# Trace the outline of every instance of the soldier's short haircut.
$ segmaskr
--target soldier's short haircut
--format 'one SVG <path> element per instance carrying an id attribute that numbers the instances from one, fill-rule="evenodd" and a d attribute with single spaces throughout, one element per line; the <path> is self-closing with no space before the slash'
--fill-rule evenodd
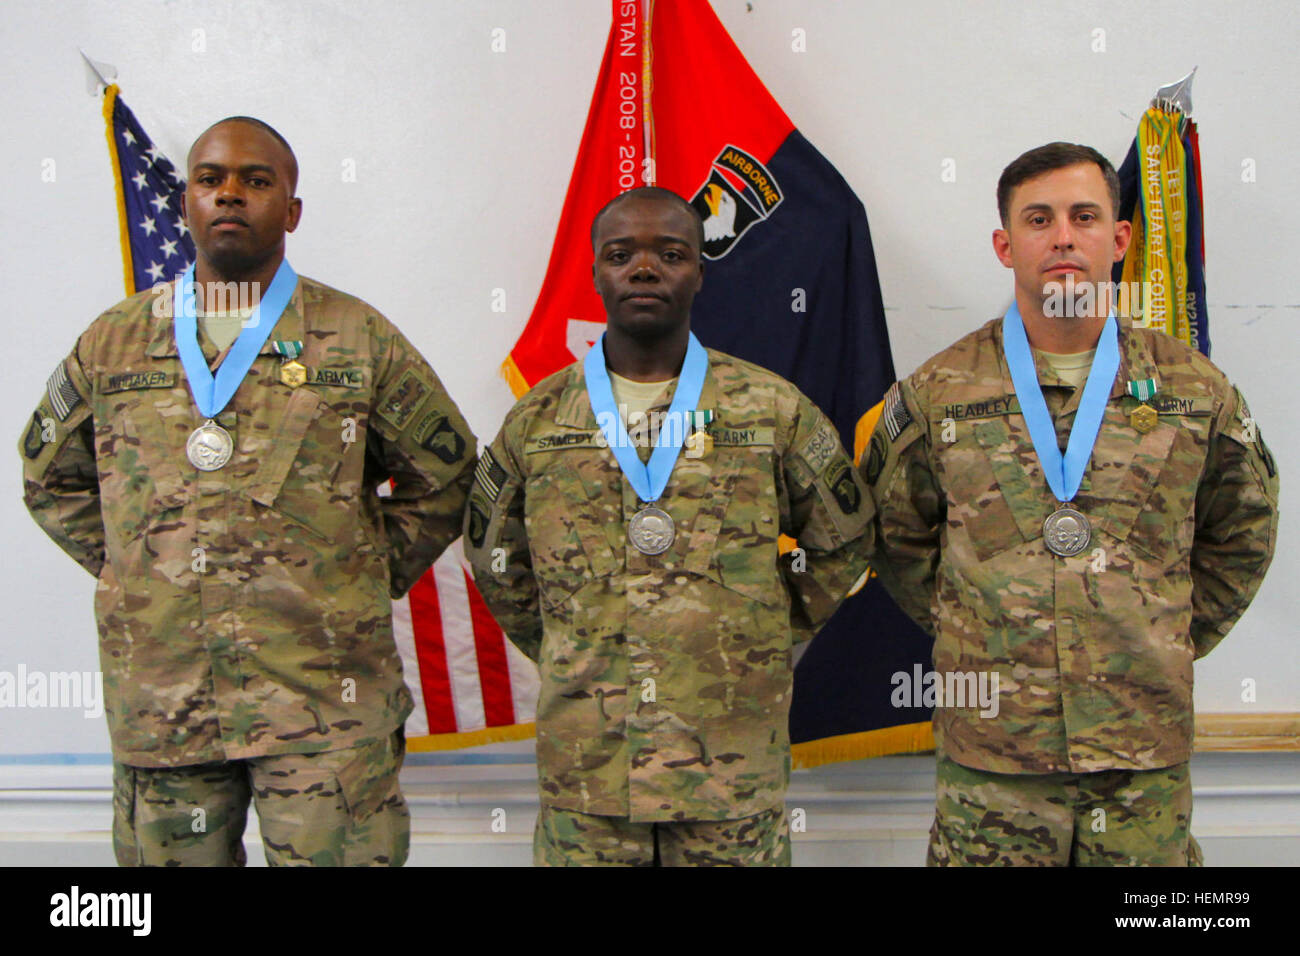
<path id="1" fill-rule="evenodd" d="M 661 187 L 647 186 L 630 190 L 614 197 L 601 208 L 593 219 L 591 227 L 591 240 L 593 251 L 595 251 L 596 232 L 601 218 L 613 207 L 630 200 L 655 200 L 675 203 L 685 210 L 691 218 L 695 228 L 697 243 L 697 252 L 702 250 L 704 242 L 703 224 L 698 212 L 688 201 L 673 191 Z"/>
<path id="2" fill-rule="evenodd" d="M 296 191 L 299 171 L 295 153 L 285 137 L 274 128 L 265 122 L 254 117 L 241 115 L 237 115 L 224 118 L 214 123 L 206 129 L 194 141 L 187 156 L 187 168 L 189 164 L 189 156 L 193 151 L 194 146 L 205 136 L 214 129 L 222 125 L 233 122 L 238 122 L 254 126 L 268 133 L 283 146 L 289 156 L 290 186 L 290 194 L 293 195 Z"/>
<path id="3" fill-rule="evenodd" d="M 1002 225 L 1006 229 L 1010 214 L 1009 206 L 1011 194 L 1017 186 L 1030 179 L 1048 172 L 1084 163 L 1094 163 L 1100 168 L 1112 199 L 1113 215 L 1117 221 L 1120 215 L 1121 187 L 1117 173 L 1107 158 L 1093 148 L 1080 144 L 1053 142 L 1025 152 L 1006 167 L 999 178 L 997 189 L 997 204 Z"/>

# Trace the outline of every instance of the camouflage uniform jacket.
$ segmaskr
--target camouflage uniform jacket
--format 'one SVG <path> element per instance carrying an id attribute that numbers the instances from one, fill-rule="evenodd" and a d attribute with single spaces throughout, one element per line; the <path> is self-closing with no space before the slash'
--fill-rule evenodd
<path id="1" fill-rule="evenodd" d="M 792 645 L 821 627 L 866 567 L 864 533 L 870 526 L 870 499 L 829 421 L 792 384 L 756 366 L 709 349 L 709 366 L 698 407 L 713 410 L 713 450 L 693 459 L 683 450 L 658 505 L 672 516 L 677 536 L 662 556 L 644 555 L 627 540 L 628 520 L 642 507 L 596 425 L 580 362 L 547 378 L 517 403 L 480 463 L 466 518 L 466 541 L 479 589 L 512 641 L 540 666 L 541 684 L 536 721 L 541 799 L 549 807 L 643 821 L 741 818 L 782 804 L 789 773 L 788 715 L 792 688 Z M 778 557 L 778 533 L 797 537 L 802 555 Z M 671 397 L 668 385 L 650 414 L 664 413 Z"/>
<path id="2" fill-rule="evenodd" d="M 933 725 L 943 753 L 960 764 L 996 773 L 1038 773 L 1160 768 L 1188 760 L 1193 736 L 1192 660 L 1209 652 L 1226 634 L 1253 598 L 1272 556 L 1277 526 L 1277 471 L 1240 394 L 1206 358 L 1173 338 L 1120 320 L 1121 361 L 1087 471 L 1073 505 L 1092 523 L 1092 542 L 1072 559 L 1054 556 L 1043 542 L 1043 520 L 1059 506 L 1044 478 L 1003 357 L 1000 318 L 941 352 L 890 391 L 862 465 L 878 511 L 873 567 L 901 606 L 935 637 L 935 671 L 996 673 L 1000 692 L 996 717 L 980 717 L 978 707 L 937 706 Z M 1039 357 L 1038 375 L 1064 449 L 1082 392 L 1067 387 Z M 1129 420 L 1139 401 L 1127 394 L 1128 381 L 1156 380 L 1158 424 L 1144 435 Z"/>
<path id="3" fill-rule="evenodd" d="M 232 435 L 236 449 L 219 471 L 199 472 L 185 455 L 188 436 L 202 422 L 177 354 L 169 308 L 153 310 L 154 292 L 138 293 L 97 318 L 55 372 L 21 443 L 26 505 L 42 529 L 98 579 L 95 605 L 113 756 L 122 763 L 153 767 L 345 748 L 391 733 L 413 708 L 391 632 L 390 597 L 400 597 L 457 535 L 475 461 L 476 441 L 428 364 L 397 329 L 367 304 L 303 277 L 244 381 L 216 421 Z M 283 383 L 273 341 L 301 340 L 308 381 L 295 389 Z M 217 348 L 200 332 L 205 359 L 216 360 Z M 379 498 L 375 489 L 392 478 L 391 494 Z"/>

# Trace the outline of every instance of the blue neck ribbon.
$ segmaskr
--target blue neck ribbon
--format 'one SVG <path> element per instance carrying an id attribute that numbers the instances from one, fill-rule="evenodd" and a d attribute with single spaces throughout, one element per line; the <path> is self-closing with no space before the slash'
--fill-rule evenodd
<path id="1" fill-rule="evenodd" d="M 1060 451 L 1054 426 L 1039 384 L 1036 369 L 1018 306 L 1014 302 L 1004 316 L 1002 325 L 1004 353 L 1018 400 L 1037 455 L 1051 490 L 1060 503 L 1071 501 L 1077 493 L 1092 452 L 1119 364 L 1119 354 L 1116 317 L 1112 311 L 1103 327 L 1064 455 Z"/>
<path id="2" fill-rule="evenodd" d="M 227 405 L 246 376 L 261 348 L 286 307 L 297 284 L 297 276 L 286 258 L 282 260 L 267 290 L 219 367 L 214 378 L 198 344 L 194 284 L 195 267 L 192 263 L 177 283 L 173 298 L 174 335 L 182 365 L 197 407 L 204 418 L 213 419 Z"/>
<path id="3" fill-rule="evenodd" d="M 584 359 L 585 382 L 591 406 L 610 449 L 640 500 L 649 503 L 658 500 L 666 486 L 685 439 L 686 412 L 697 407 L 708 366 L 707 354 L 693 333 L 689 333 L 688 347 L 667 418 L 670 427 L 660 428 L 657 443 L 647 464 L 641 462 L 616 407 L 603 349 L 604 332 Z"/>

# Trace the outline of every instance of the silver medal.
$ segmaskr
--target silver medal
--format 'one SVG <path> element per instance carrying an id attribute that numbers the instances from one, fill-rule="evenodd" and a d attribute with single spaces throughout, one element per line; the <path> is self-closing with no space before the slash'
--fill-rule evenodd
<path id="1" fill-rule="evenodd" d="M 1091 533 L 1089 521 L 1082 513 L 1067 507 L 1062 507 L 1048 516 L 1042 525 L 1046 547 L 1055 554 L 1064 557 L 1072 557 L 1084 551 L 1090 542 Z"/>
<path id="2" fill-rule="evenodd" d="M 233 439 L 227 431 L 211 419 L 193 431 L 187 442 L 186 451 L 189 461 L 198 469 L 204 471 L 212 471 L 220 469 L 230 460 L 233 452 Z"/>
<path id="3" fill-rule="evenodd" d="M 648 555 L 658 555 L 669 549 L 673 543 L 675 536 L 675 528 L 671 517 L 665 512 L 655 506 L 647 506 L 635 514 L 629 522 L 628 531 L 629 540 L 641 552 Z"/>

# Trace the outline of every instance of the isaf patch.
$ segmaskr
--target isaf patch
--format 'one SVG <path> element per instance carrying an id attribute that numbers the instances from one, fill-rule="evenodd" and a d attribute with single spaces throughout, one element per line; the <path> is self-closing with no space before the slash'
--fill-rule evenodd
<path id="1" fill-rule="evenodd" d="M 830 468 L 826 477 L 826 483 L 843 513 L 852 515 L 857 512 L 861 504 L 861 493 L 857 484 L 853 479 L 853 468 L 847 463 L 841 463 Z"/>
<path id="2" fill-rule="evenodd" d="M 432 390 L 432 386 L 425 382 L 414 369 L 407 369 L 400 378 L 396 386 L 380 399 L 377 414 L 399 431 L 403 430 L 419 410 Z"/>
<path id="3" fill-rule="evenodd" d="M 466 445 L 465 440 L 454 428 L 445 414 L 438 411 L 431 411 L 419 422 L 412 433 L 413 438 L 419 446 L 432 453 L 445 463 L 450 464 L 459 460 L 463 457 Z"/>
<path id="4" fill-rule="evenodd" d="M 490 448 L 485 450 L 480 458 L 475 471 L 475 483 L 477 488 L 481 489 L 491 502 L 495 503 L 500 494 L 502 486 L 506 478 L 506 471 L 496 460 Z"/>
<path id="5" fill-rule="evenodd" d="M 820 473 L 826 465 L 836 453 L 838 448 L 838 436 L 829 421 L 823 420 L 813 434 L 805 443 L 800 455 L 814 474 Z"/>
<path id="6" fill-rule="evenodd" d="M 82 399 L 68 377 L 64 363 L 61 361 L 47 381 L 47 393 L 51 406 L 61 422 L 66 420 L 74 409 L 81 403 Z"/>
<path id="7" fill-rule="evenodd" d="M 885 421 L 886 429 L 891 441 L 897 440 L 901 433 L 913 420 L 902 398 L 899 382 L 895 382 L 887 392 L 884 401 L 883 416 Z"/>

